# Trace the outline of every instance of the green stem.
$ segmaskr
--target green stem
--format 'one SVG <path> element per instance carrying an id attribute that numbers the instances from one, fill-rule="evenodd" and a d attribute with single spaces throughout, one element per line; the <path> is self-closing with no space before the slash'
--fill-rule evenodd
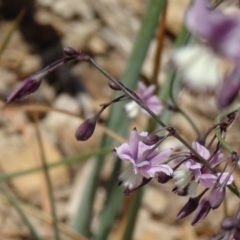
<path id="1" fill-rule="evenodd" d="M 131 204 L 131 209 L 128 216 L 128 219 L 125 231 L 122 240 L 127 240 L 132 239 L 132 237 L 135 227 L 135 225 L 137 218 L 138 213 L 141 206 L 142 201 L 144 194 L 144 192 L 145 188 L 142 188 L 137 191 L 136 192 L 133 200 Z"/>
<path id="2" fill-rule="evenodd" d="M 71 157 L 64 158 L 61 160 L 47 165 L 47 167 L 48 169 L 63 165 L 65 165 L 85 160 L 88 158 L 95 156 L 101 156 L 105 155 L 111 151 L 113 149 L 109 148 L 104 148 L 106 149 L 100 149 L 96 150 L 86 153 L 81 154 Z M 37 167 L 21 171 L 11 173 L 7 174 L 0 174 L 0 183 L 6 181 L 10 180 L 14 178 L 22 176 L 43 170 L 43 166 L 39 166 L 41 167 Z"/>
<path id="3" fill-rule="evenodd" d="M 60 240 L 59 232 L 58 228 L 57 219 L 57 215 L 54 200 L 53 192 L 53 188 L 49 172 L 48 173 L 48 169 L 46 157 L 44 151 L 43 143 L 42 139 L 41 134 L 38 123 L 38 121 L 36 118 L 35 124 L 36 134 L 39 145 L 40 151 L 41 159 L 43 170 L 44 175 L 46 180 L 47 189 L 51 207 L 51 211 L 53 219 L 53 223 L 55 238 L 56 240 Z"/>
<path id="4" fill-rule="evenodd" d="M 221 131 L 220 127 L 218 127 L 215 132 L 216 134 L 216 136 L 218 140 L 221 144 L 229 153 L 233 153 L 234 151 L 232 147 L 222 138 Z M 239 110 L 240 108 L 240 104 L 237 105 L 225 111 L 219 115 L 217 117 L 215 120 L 215 124 L 219 124 L 222 120 L 223 118 L 232 113 Z"/>
<path id="5" fill-rule="evenodd" d="M 32 236 L 34 240 L 41 240 L 41 239 L 38 235 L 36 231 L 29 220 L 28 219 L 24 212 L 22 210 L 18 203 L 7 191 L 2 186 L 1 190 L 2 194 L 6 197 L 7 201 L 13 205 L 16 210 L 21 218 L 28 228 L 31 234 L 31 238 Z"/>

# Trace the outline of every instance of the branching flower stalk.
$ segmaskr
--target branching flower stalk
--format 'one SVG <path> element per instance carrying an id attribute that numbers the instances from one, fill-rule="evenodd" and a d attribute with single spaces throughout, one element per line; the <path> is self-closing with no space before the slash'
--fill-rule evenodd
<path id="1" fill-rule="evenodd" d="M 233 173 L 237 166 L 240 166 L 239 155 L 225 140 L 227 132 L 234 123 L 239 114 L 240 104 L 221 113 L 216 119 L 214 125 L 205 132 L 201 133 L 196 124 L 182 109 L 174 97 L 173 90 L 176 79 L 172 80 L 170 95 L 173 104 L 172 109 L 182 114 L 189 122 L 197 134 L 197 138 L 191 144 L 178 133 L 177 129 L 166 125 L 159 116 L 162 109 L 161 101 L 154 94 L 155 85 L 147 86 L 141 83 L 138 91 L 133 91 L 119 81 L 115 79 L 95 62 L 93 58 L 81 51 L 68 47 L 63 49 L 65 57 L 59 60 L 25 79 L 13 92 L 7 99 L 7 103 L 20 99 L 34 92 L 39 88 L 42 78 L 61 65 L 74 60 L 89 62 L 107 78 L 109 87 L 115 91 L 122 91 L 124 94 L 110 101 L 100 105 L 100 110 L 93 116 L 85 120 L 76 130 L 75 136 L 78 141 L 86 141 L 93 135 L 98 119 L 105 109 L 115 103 L 125 100 L 133 101 L 152 118 L 162 128 L 151 133 L 145 132 L 138 133 L 136 127 L 132 130 L 128 141 L 117 147 L 113 151 L 127 166 L 119 176 L 119 185 L 124 185 L 124 194 L 128 195 L 156 179 L 161 185 L 171 181 L 175 181 L 175 186 L 172 191 L 179 196 L 188 196 L 189 199 L 177 215 L 176 220 L 182 219 L 192 213 L 194 214 L 191 224 L 195 225 L 204 220 L 211 211 L 220 207 L 226 196 L 227 187 L 240 199 L 240 194 L 234 183 Z M 172 62 L 182 75 L 181 80 L 187 88 L 207 94 L 217 91 L 217 86 L 221 86 L 218 92 L 217 101 L 220 109 L 228 107 L 236 97 L 240 88 L 240 73 L 239 69 L 240 61 L 239 45 L 240 33 L 240 19 L 226 14 L 214 8 L 208 0 L 193 0 L 186 13 L 185 22 L 186 26 L 194 37 L 201 39 L 198 44 L 184 47 L 175 51 L 172 58 Z M 210 239 L 220 240 L 231 237 L 235 240 L 240 238 L 240 219 L 239 209 L 234 217 L 225 218 L 222 223 L 222 231 Z M 218 68 L 216 52 L 223 57 L 230 59 L 233 63 L 233 69 L 230 69 L 223 79 L 218 78 Z M 168 137 L 173 137 L 180 141 L 187 149 L 176 151 L 172 148 L 164 148 L 163 143 Z M 208 74 L 201 75 L 203 71 L 201 67 L 206 67 L 207 62 L 211 68 Z M 224 157 L 223 149 L 228 150 L 228 155 Z M 205 189 L 199 193 L 199 185 Z M 210 133 L 215 134 L 209 138 Z M 203 56 L 198 57 L 199 53 Z"/>

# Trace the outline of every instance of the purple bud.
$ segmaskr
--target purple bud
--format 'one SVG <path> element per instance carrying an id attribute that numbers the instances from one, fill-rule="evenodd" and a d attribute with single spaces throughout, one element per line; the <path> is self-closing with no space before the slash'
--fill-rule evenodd
<path id="1" fill-rule="evenodd" d="M 97 120 L 96 116 L 93 117 L 88 119 L 83 122 L 77 129 L 75 133 L 75 136 L 78 141 L 85 141 L 89 139 L 92 135 L 95 129 L 96 124 L 96 120 Z"/>
<path id="2" fill-rule="evenodd" d="M 77 56 L 79 54 L 77 50 L 73 48 L 69 47 L 64 47 L 63 50 L 64 55 L 67 57 Z"/>
<path id="3" fill-rule="evenodd" d="M 117 91 L 122 90 L 114 81 L 110 80 L 108 82 L 109 87 L 112 89 Z M 119 81 L 118 83 L 122 85 L 121 81 L 120 83 Z"/>
<path id="4" fill-rule="evenodd" d="M 224 199 L 226 191 L 226 187 L 221 186 L 218 186 L 214 187 L 209 195 L 209 201 L 212 209 L 215 209 L 219 207 L 222 203 Z"/>
<path id="5" fill-rule="evenodd" d="M 177 187 L 177 186 L 173 188 L 172 192 L 176 193 L 178 196 L 187 196 L 188 195 L 188 191 L 189 185 L 187 185 L 187 186 L 183 188 Z"/>
<path id="6" fill-rule="evenodd" d="M 226 236 L 230 234 L 229 233 L 224 231 L 222 231 L 220 232 L 215 234 L 209 238 L 207 239 L 210 240 L 221 240 L 225 239 L 225 235 Z M 228 238 L 227 238 L 226 239 L 230 239 Z"/>
<path id="7" fill-rule="evenodd" d="M 16 88 L 9 96 L 6 100 L 6 103 L 9 103 L 14 101 L 19 100 L 36 91 L 39 87 L 41 83 L 41 81 L 40 80 L 36 80 L 31 77 L 28 77 L 19 84 Z"/>
<path id="8" fill-rule="evenodd" d="M 9 103 L 13 101 L 21 99 L 34 92 L 38 89 L 41 83 L 41 80 L 50 73 L 60 66 L 75 59 L 76 58 L 69 58 L 67 59 L 62 59 L 58 60 L 51 64 L 47 66 L 41 70 L 33 74 L 21 82 L 16 88 L 10 95 L 6 100 L 7 103 Z"/>
<path id="9" fill-rule="evenodd" d="M 193 212 L 195 211 L 198 206 L 200 198 L 198 197 L 194 198 L 189 198 L 188 202 L 187 202 L 179 212 L 176 217 L 176 220 L 180 220 L 180 219 L 184 218 L 189 215 Z"/>
<path id="10" fill-rule="evenodd" d="M 157 175 L 158 182 L 163 184 L 166 183 L 173 178 L 173 176 L 167 175 L 165 172 L 161 171 L 162 172 L 158 172 Z"/>
<path id="11" fill-rule="evenodd" d="M 158 135 L 154 134 L 150 134 L 142 139 L 142 142 L 148 146 L 150 146 L 155 144 L 161 139 L 163 139 L 163 137 L 159 137 Z"/>
<path id="12" fill-rule="evenodd" d="M 200 203 L 195 213 L 195 214 L 191 223 L 191 225 L 195 225 L 205 219 L 206 215 L 207 216 L 211 209 L 211 206 L 208 200 L 209 199 L 203 198 Z"/>
<path id="13" fill-rule="evenodd" d="M 235 68 L 228 72 L 222 85 L 219 93 L 217 99 L 219 106 L 221 109 L 226 107 L 230 105 L 234 100 L 237 97 L 239 89 L 240 89 L 240 73 L 239 66 L 236 66 Z"/>
<path id="14" fill-rule="evenodd" d="M 238 240 L 240 239 L 240 229 L 238 228 L 237 227 L 233 235 L 233 239 Z"/>
<path id="15" fill-rule="evenodd" d="M 231 230 L 237 227 L 238 227 L 239 223 L 239 220 L 233 217 L 228 217 L 224 218 L 224 219 L 221 224 L 221 228 L 224 230 Z"/>

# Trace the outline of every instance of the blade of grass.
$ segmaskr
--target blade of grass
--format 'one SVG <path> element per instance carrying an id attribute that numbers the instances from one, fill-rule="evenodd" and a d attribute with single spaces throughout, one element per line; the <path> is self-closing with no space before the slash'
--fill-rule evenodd
<path id="1" fill-rule="evenodd" d="M 60 238 L 57 221 L 57 215 L 56 210 L 53 193 L 53 188 L 51 180 L 50 174 L 48 171 L 47 165 L 47 161 L 44 150 L 42 137 L 41 134 L 38 121 L 38 113 L 35 113 L 34 116 L 34 122 L 37 140 L 39 145 L 40 153 L 40 157 L 43 169 L 43 173 L 45 178 L 47 191 L 50 204 L 51 211 L 53 218 L 53 226 L 54 230 L 55 240 L 60 240 Z"/>
<path id="2" fill-rule="evenodd" d="M 141 70 L 142 65 L 144 60 L 150 43 L 153 36 L 158 23 L 159 16 L 164 7 L 165 1 L 151 0 L 148 5 L 145 15 L 142 22 L 141 28 L 138 34 L 132 53 L 130 57 L 126 68 L 122 77 L 122 82 L 132 89 L 135 87 Z M 122 193 L 117 196 L 115 195 L 120 193 L 116 188 L 111 189 L 111 194 L 109 194 L 109 200 L 105 206 L 103 210 L 102 215 L 100 221 L 100 225 L 95 235 L 94 239 L 99 240 L 104 240 L 106 239 L 117 214 L 119 212 L 124 195 Z M 110 117 L 109 126 L 120 134 L 126 134 L 128 127 L 128 120 L 123 123 L 122 112 L 118 110 L 120 109 L 114 108 Z M 118 175 L 112 175 L 111 180 L 117 184 Z M 118 165 L 115 171 L 119 171 L 121 166 L 122 165 Z M 117 200 L 114 199 L 117 198 Z"/>
<path id="3" fill-rule="evenodd" d="M 88 157 L 89 158 L 95 156 L 100 156 L 104 155 L 104 156 L 111 151 L 111 148 L 106 148 L 104 149 L 100 149 L 94 150 L 90 152 L 79 154 L 75 156 L 64 158 L 56 162 L 49 164 L 46 166 L 48 169 L 63 165 L 66 165 L 81 161 L 86 161 Z M 14 178 L 23 176 L 27 174 L 31 174 L 43 170 L 43 166 L 39 166 L 41 167 L 37 167 L 21 171 L 11 173 L 7 174 L 0 174 L 0 183 L 6 181 L 10 180 Z"/>
<path id="4" fill-rule="evenodd" d="M 28 228 L 30 233 L 34 240 L 41 240 L 41 239 L 31 223 L 28 219 L 24 212 L 22 210 L 18 203 L 15 199 L 16 198 L 12 197 L 4 187 L 1 187 L 1 192 L 2 194 L 16 210 L 23 221 Z"/>
<path id="5" fill-rule="evenodd" d="M 53 224 L 53 220 L 52 216 L 34 207 L 19 200 L 14 199 L 14 200 L 21 209 L 22 209 L 23 213 L 29 214 L 36 218 L 45 222 L 49 224 Z M 62 230 L 60 231 L 71 238 L 69 239 L 76 240 L 87 240 L 86 238 L 79 234 L 74 231 L 66 225 L 62 223 L 58 223 L 59 229 Z M 1 193 L 0 194 L 0 202 L 8 205 L 11 204 L 10 199 L 5 195 Z M 37 240 L 41 240 L 41 237 L 40 239 Z"/>
<path id="6" fill-rule="evenodd" d="M 131 55 L 128 60 L 126 68 L 123 75 L 121 79 L 123 83 L 128 85 L 127 86 L 132 89 L 135 89 L 140 73 L 141 67 L 145 58 L 148 48 L 158 22 L 159 15 L 163 7 L 165 1 L 159 0 L 152 0 L 149 4 L 145 15 L 143 19 L 143 22 L 137 38 Z M 75 218 L 72 225 L 75 230 L 79 232 L 86 236 L 90 236 L 90 228 L 92 216 L 93 208 L 93 203 L 95 195 L 96 190 L 98 186 L 99 178 L 99 174 L 101 169 L 104 162 L 104 158 L 100 157 L 96 161 L 86 185 L 83 197 L 80 204 Z M 123 103 L 119 103 L 117 109 L 116 107 L 112 108 L 109 119 L 107 125 L 110 129 L 114 130 L 119 134 L 123 136 L 127 134 L 128 130 L 129 120 L 122 117 L 122 109 L 124 105 Z M 108 208 L 103 211 L 103 216 L 100 221 L 107 221 L 112 224 L 112 220 L 113 221 L 116 214 L 116 210 L 112 211 L 111 218 L 109 215 L 109 219 L 104 218 L 105 214 L 104 211 L 109 212 Z M 104 135 L 102 142 L 101 147 L 112 146 L 113 144 L 110 138 Z M 105 236 L 103 240 L 107 239 L 105 235 L 109 232 L 103 228 L 99 227 L 97 235 L 101 236 Z M 119 209 L 120 204 L 116 205 L 115 203 L 115 209 Z M 119 96 L 118 93 L 115 97 Z M 115 180 L 117 177 L 115 175 Z"/>
<path id="7" fill-rule="evenodd" d="M 142 200 L 144 193 L 145 188 L 141 188 L 136 192 L 133 200 L 131 205 L 131 209 L 129 213 L 128 219 L 125 230 L 122 240 L 127 240 L 132 239 L 133 233 L 134 233 L 135 225 L 137 218 L 139 210 L 141 206 Z"/>
<path id="8" fill-rule="evenodd" d="M 142 199 L 144 194 L 144 188 L 140 188 L 142 189 L 138 190 L 132 201 L 131 206 L 131 210 L 129 213 L 128 219 L 123 237 L 123 240 L 125 240 L 132 239 L 134 231 L 137 218 L 138 212 L 141 206 Z M 159 94 L 162 101 L 163 100 L 167 102 L 171 97 L 170 95 L 171 93 L 170 84 L 172 80 L 172 78 L 175 78 L 175 71 L 170 70 L 167 77 L 167 80 L 162 87 Z M 159 66 L 159 62 L 161 61 L 156 59 L 161 58 L 161 53 L 160 49 L 162 48 L 163 39 L 159 39 L 158 44 L 158 46 L 155 61 L 153 72 L 153 80 L 157 81 L 156 80 L 156 77 L 159 73 Z M 175 45 L 175 46 L 179 46 L 185 43 L 186 40 L 188 36 L 188 32 L 186 30 L 184 26 L 183 28 L 176 40 Z M 154 131 L 156 127 L 156 123 L 157 122 L 152 119 L 150 119 L 148 123 L 148 132 Z M 161 116 L 161 119 L 165 119 L 164 122 L 167 123 L 169 122 L 171 115 L 168 114 L 170 113 L 166 111 L 165 110 Z M 175 91 L 176 95 L 179 92 L 180 88 L 180 84 L 179 84 L 175 87 Z M 164 91 L 167 87 L 169 90 L 169 92 Z M 163 99 L 161 97 L 164 93 Z M 159 27 L 163 28 L 165 27 L 161 26 Z M 167 11 L 166 7 L 164 10 Z M 165 18 L 166 16 L 163 15 Z"/>
<path id="9" fill-rule="evenodd" d="M 17 18 L 14 23 L 12 27 L 8 33 L 2 44 L 0 48 L 0 58 L 1 56 L 8 44 L 11 39 L 12 35 L 18 26 L 23 17 L 25 13 L 25 12 L 26 11 L 22 10 L 17 17 Z"/>

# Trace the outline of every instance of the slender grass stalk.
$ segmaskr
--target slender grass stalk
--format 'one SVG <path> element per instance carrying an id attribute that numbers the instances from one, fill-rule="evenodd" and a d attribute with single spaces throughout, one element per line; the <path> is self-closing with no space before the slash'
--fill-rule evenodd
<path id="1" fill-rule="evenodd" d="M 2 54 L 6 48 L 9 42 L 10 41 L 13 34 L 17 28 L 23 17 L 25 13 L 25 12 L 23 9 L 18 15 L 12 27 L 8 33 L 2 44 L 0 48 L 0 58 Z"/>
<path id="2" fill-rule="evenodd" d="M 104 149 L 99 149 L 84 153 L 76 155 L 77 156 L 67 157 L 53 163 L 47 164 L 46 168 L 47 167 L 49 169 L 64 165 L 68 165 L 74 163 L 82 161 L 86 161 L 89 158 L 95 156 L 100 156 L 104 155 L 104 156 L 112 150 L 110 148 L 106 148 Z M 43 166 L 38 166 L 40 167 L 37 167 L 21 171 L 5 174 L 0 174 L 0 183 L 6 181 L 29 174 L 31 174 L 43 170 Z"/>
<path id="3" fill-rule="evenodd" d="M 40 158 L 42 163 L 43 171 L 46 180 L 48 195 L 50 201 L 51 211 L 53 218 L 53 226 L 54 228 L 55 240 L 60 240 L 60 238 L 57 221 L 57 216 L 54 199 L 53 192 L 53 188 L 50 175 L 48 171 L 46 156 L 45 157 L 44 149 L 43 145 L 42 138 L 38 122 L 38 115 L 35 114 L 35 124 L 36 136 L 39 144 L 40 152 L 41 157 Z"/>
<path id="4" fill-rule="evenodd" d="M 16 198 L 12 197 L 4 187 L 1 187 L 1 193 L 14 208 L 15 208 L 19 215 L 22 219 L 25 224 L 28 228 L 30 233 L 34 240 L 41 240 L 41 239 L 33 226 L 29 220 L 26 215 L 21 208 L 18 203 L 15 199 Z"/>
<path id="5" fill-rule="evenodd" d="M 122 240 L 127 240 L 132 239 L 132 238 L 134 231 L 137 218 L 139 210 L 141 206 L 142 201 L 144 194 L 144 192 L 145 188 L 141 188 L 136 192 L 133 200 L 131 205 L 131 209 L 129 215 L 128 220 L 124 234 Z"/>
<path id="6" fill-rule="evenodd" d="M 14 199 L 14 200 L 21 209 L 22 209 L 23 213 L 29 214 L 35 218 L 52 225 L 53 224 L 53 220 L 52 216 L 48 214 L 33 206 L 23 202 L 18 199 Z M 87 240 L 86 238 L 72 230 L 72 229 L 63 223 L 59 223 L 59 228 L 62 233 L 67 236 L 72 240 Z M 0 194 L 0 202 L 6 205 L 10 205 L 11 203 L 7 196 L 1 193 Z"/>
<path id="7" fill-rule="evenodd" d="M 136 87 L 141 68 L 144 60 L 151 40 L 154 34 L 158 21 L 159 15 L 163 8 L 165 0 L 151 0 L 146 11 L 140 31 L 134 45 L 134 48 L 128 60 L 127 65 L 121 80 L 125 84 L 132 89 Z M 87 185 L 85 189 L 84 195 L 72 225 L 75 230 L 86 236 L 90 236 L 90 228 L 92 216 L 93 203 L 99 180 L 99 173 L 105 160 L 101 156 L 95 163 L 92 170 L 90 178 L 87 181 Z M 114 208 L 110 203 L 104 208 L 101 219 L 101 224 L 94 238 L 97 239 L 102 239 L 106 240 L 109 230 L 108 226 L 112 226 L 113 222 L 121 204 L 120 199 L 122 202 L 122 193 L 117 196 L 118 206 Z M 124 136 L 127 134 L 129 121 L 127 117 L 123 117 L 122 110 L 124 104 L 119 102 L 118 108 L 112 108 L 107 125 L 109 128 Z M 115 144 L 106 136 L 104 136 L 102 142 L 101 147 L 106 147 Z M 110 199 L 114 199 L 116 196 L 112 196 L 112 192 Z M 115 97 L 120 96 L 117 93 Z M 114 179 L 118 179 L 116 175 Z"/>

